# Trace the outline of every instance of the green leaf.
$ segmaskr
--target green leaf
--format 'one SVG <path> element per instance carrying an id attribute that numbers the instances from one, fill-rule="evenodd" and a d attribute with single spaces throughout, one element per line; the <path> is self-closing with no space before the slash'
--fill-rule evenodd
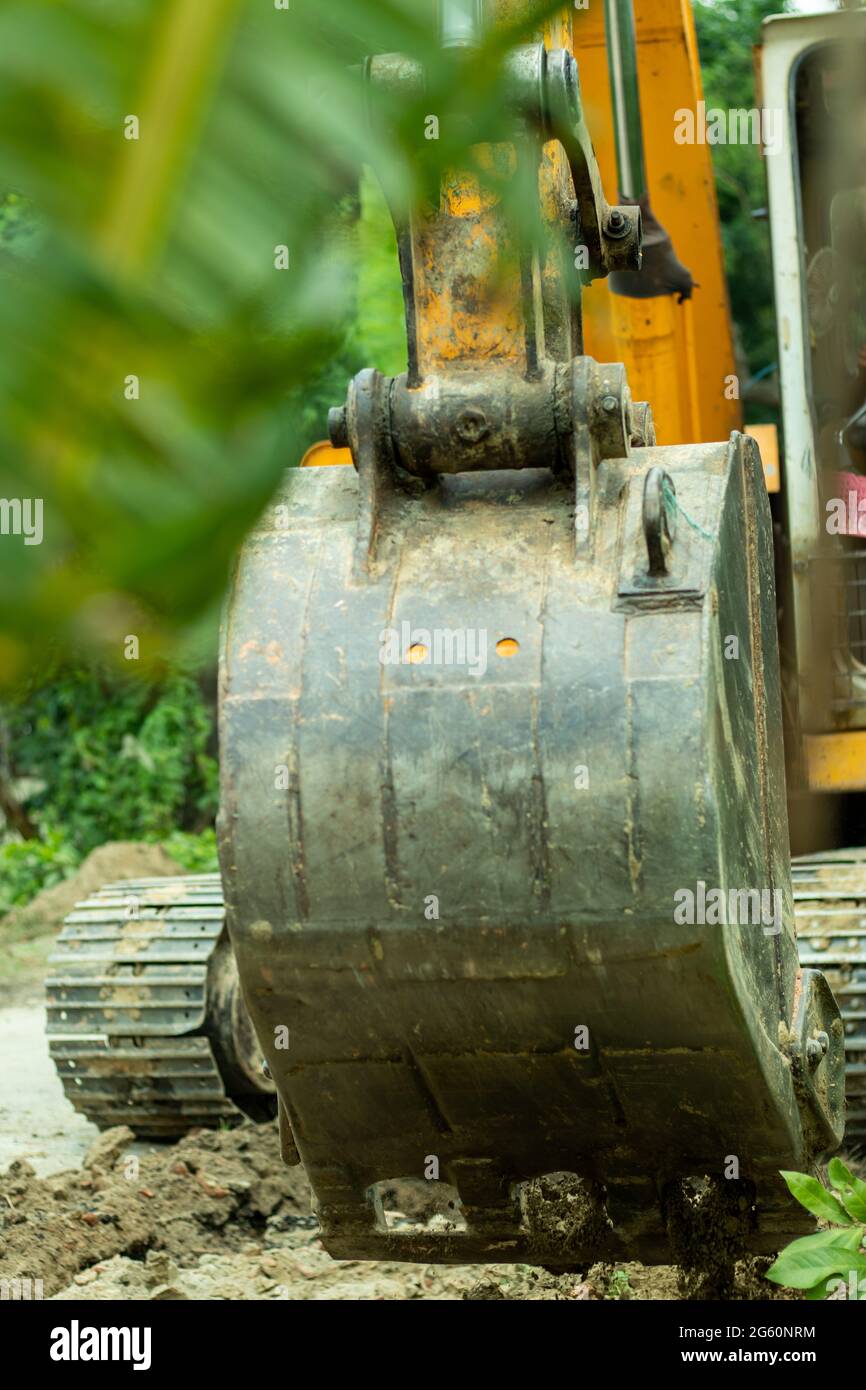
<path id="1" fill-rule="evenodd" d="M 794 1241 L 782 1252 L 766 1274 L 766 1278 L 772 1282 L 796 1289 L 811 1290 L 819 1283 L 837 1275 L 846 1278 L 852 1269 L 860 1276 L 866 1275 L 866 1257 L 859 1252 L 864 1233 L 861 1227 L 845 1230 L 824 1231 Z"/>
<path id="2" fill-rule="evenodd" d="M 834 1157 L 828 1165 L 828 1177 L 832 1187 L 840 1191 L 854 1184 L 856 1180 L 852 1172 L 840 1158 Z"/>
<path id="3" fill-rule="evenodd" d="M 823 1186 L 817 1179 L 805 1174 L 783 1170 L 782 1175 L 790 1191 L 800 1204 L 820 1219 L 836 1225 L 849 1226 L 857 1219 L 849 1214 L 836 1197 Z"/>
<path id="4" fill-rule="evenodd" d="M 828 1166 L 828 1176 L 832 1185 L 841 1194 L 839 1199 L 855 1221 L 866 1222 L 866 1183 L 856 1177 L 840 1159 L 834 1158 Z"/>

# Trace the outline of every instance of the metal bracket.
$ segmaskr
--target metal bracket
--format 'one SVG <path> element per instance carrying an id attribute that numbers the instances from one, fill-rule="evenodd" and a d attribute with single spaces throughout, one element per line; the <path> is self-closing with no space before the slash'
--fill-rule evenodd
<path id="1" fill-rule="evenodd" d="M 657 578 L 670 574 L 671 551 L 676 533 L 675 486 L 669 474 L 659 467 L 652 467 L 646 476 L 643 506 L 643 529 L 647 547 L 650 575 Z"/>
<path id="2" fill-rule="evenodd" d="M 545 140 L 555 139 L 563 146 L 575 191 L 577 232 L 588 252 L 589 266 L 583 277 L 588 281 L 605 276 L 613 270 L 640 270 L 642 229 L 641 208 L 630 205 L 612 206 L 607 203 L 592 143 L 583 115 L 577 62 L 567 49 L 548 50 L 540 44 L 519 48 L 509 55 L 510 92 L 516 109 L 536 128 Z"/>
<path id="3" fill-rule="evenodd" d="M 583 114 L 577 61 L 567 49 L 547 50 L 543 44 L 520 46 L 507 55 L 505 66 L 506 98 L 513 112 L 543 141 L 557 140 L 563 147 L 574 186 L 577 232 L 587 250 L 589 266 L 581 275 L 586 282 L 606 276 L 609 272 L 641 269 L 642 215 L 638 205 L 611 206 L 605 198 L 599 168 Z M 424 71 L 420 64 L 402 54 L 384 54 L 368 59 L 364 66 L 366 80 L 387 90 L 402 89 L 415 96 L 424 88 Z M 502 138 L 501 132 L 478 130 L 475 134 L 476 143 Z"/>
<path id="4" fill-rule="evenodd" d="M 810 1129 L 809 1139 L 815 1155 L 838 1148 L 844 1133 L 845 1049 L 844 1031 L 835 1000 L 826 978 L 820 971 L 806 968 L 801 971 L 797 986 L 791 1032 L 790 1052 L 793 1075 L 802 1114 Z"/>

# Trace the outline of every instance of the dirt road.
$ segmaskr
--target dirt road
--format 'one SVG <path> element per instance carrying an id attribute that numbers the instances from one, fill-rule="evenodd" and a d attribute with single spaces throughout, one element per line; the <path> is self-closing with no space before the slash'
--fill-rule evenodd
<path id="1" fill-rule="evenodd" d="M 66 1099 L 47 1050 L 44 1011 L 40 1003 L 30 1002 L 0 1010 L 0 1056 L 5 1060 L 0 1072 L 0 1172 L 15 1158 L 27 1159 L 39 1175 L 54 1173 L 80 1163 L 97 1133 L 95 1127 L 75 1111 Z"/>

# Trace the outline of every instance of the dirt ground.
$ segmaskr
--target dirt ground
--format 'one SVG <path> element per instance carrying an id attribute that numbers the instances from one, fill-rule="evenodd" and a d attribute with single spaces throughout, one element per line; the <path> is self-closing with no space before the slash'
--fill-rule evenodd
<path id="1" fill-rule="evenodd" d="M 98 1137 L 80 1167 L 40 1178 L 26 1160 L 15 1160 L 0 1180 L 0 1279 L 42 1279 L 45 1297 L 63 1300 L 258 1300 L 475 1299 L 520 1300 L 677 1299 L 677 1272 L 670 1267 L 648 1270 L 638 1265 L 598 1266 L 581 1273 L 557 1276 L 529 1266 L 456 1267 L 333 1260 L 321 1247 L 304 1172 L 280 1164 L 276 1126 L 246 1124 L 235 1130 L 197 1131 L 174 1145 L 134 1146 L 130 1130 L 119 1127 Z M 769 1286 L 760 1287 L 744 1270 L 738 1290 L 739 1297 L 771 1297 Z"/>
<path id="2" fill-rule="evenodd" d="M 17 1157 L 24 1157 L 40 1175 L 77 1165 L 97 1134 L 96 1128 L 67 1102 L 48 1053 L 45 1038 L 45 1013 L 40 1001 L 35 1001 L 25 995 L 15 1006 L 0 1008 L 0 1056 L 7 1064 L 0 1066 L 0 1172 Z"/>
<path id="3" fill-rule="evenodd" d="M 175 1145 L 137 1143 L 127 1128 L 101 1134 L 68 1104 L 49 1057 L 44 1034 L 44 1013 L 39 998 L 21 990 L 14 1006 L 0 1009 L 0 1055 L 16 1057 L 16 1068 L 0 1067 L 0 1279 L 42 1279 L 45 1298 L 125 1300 L 176 1299 L 217 1300 L 516 1299 L 521 1300 L 678 1299 L 677 1272 L 672 1267 L 598 1266 L 580 1274 L 557 1276 L 529 1266 L 460 1267 L 335 1261 L 322 1249 L 303 1171 L 282 1165 L 275 1125 L 245 1125 L 235 1130 L 197 1131 Z M 775 1291 L 743 1272 L 737 1291 L 740 1297 L 774 1297 Z"/>

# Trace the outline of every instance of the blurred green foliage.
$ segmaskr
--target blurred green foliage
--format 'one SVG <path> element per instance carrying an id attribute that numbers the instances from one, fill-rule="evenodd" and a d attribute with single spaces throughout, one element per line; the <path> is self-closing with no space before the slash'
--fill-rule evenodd
<path id="1" fill-rule="evenodd" d="M 32 204 L 15 193 L 6 193 L 0 200 L 0 247 L 6 251 L 11 251 L 20 256 L 34 253 L 38 246 L 39 221 Z"/>
<path id="2" fill-rule="evenodd" d="M 212 827 L 201 831 L 198 834 L 176 830 L 160 840 L 162 846 L 183 868 L 192 873 L 202 873 L 217 872 L 219 868 L 215 831 Z"/>
<path id="3" fill-rule="evenodd" d="M 406 339 L 402 287 L 395 234 L 389 210 L 380 185 L 372 170 L 366 167 L 361 178 L 358 229 L 358 280 L 355 334 L 358 357 L 362 365 L 371 366 L 388 375 L 397 375 L 406 370 Z"/>

